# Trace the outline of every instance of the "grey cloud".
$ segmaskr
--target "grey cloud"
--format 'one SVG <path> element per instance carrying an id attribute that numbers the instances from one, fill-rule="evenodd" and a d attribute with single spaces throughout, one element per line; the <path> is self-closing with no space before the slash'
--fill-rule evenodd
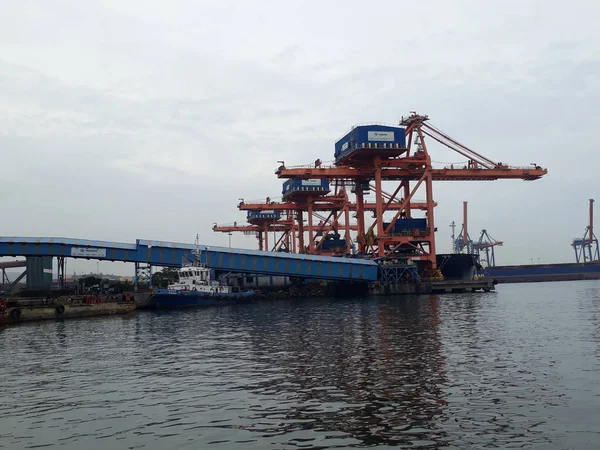
<path id="1" fill-rule="evenodd" d="M 1 234 L 56 234 L 112 240 L 131 240 L 138 237 L 190 241 L 198 231 L 207 243 L 226 243 L 226 236 L 211 233 L 212 222 L 243 221 L 244 215 L 236 210 L 237 198 L 255 199 L 280 196 L 282 181 L 272 175 L 279 159 L 290 165 L 333 159 L 333 143 L 353 124 L 374 121 L 394 123 L 411 109 L 429 114 L 435 125 L 491 159 L 519 165 L 534 161 L 551 169 L 548 178 L 535 183 L 440 183 L 436 188 L 438 228 L 445 231 L 451 218 L 459 222 L 461 200 L 470 200 L 474 227 L 485 228 L 506 244 L 499 252 L 501 263 L 528 261 L 523 255 L 544 251 L 546 260 L 571 260 L 569 241 L 585 223 L 585 203 L 595 190 L 595 127 L 599 89 L 597 76 L 599 60 L 594 51 L 598 38 L 584 16 L 577 30 L 566 23 L 560 34 L 572 33 L 567 40 L 551 30 L 561 16 L 578 14 L 544 4 L 545 21 L 531 22 L 537 11 L 528 4 L 519 9 L 469 2 L 428 4 L 411 17 L 394 2 L 383 2 L 384 16 L 372 9 L 357 17 L 352 1 L 344 11 L 329 3 L 319 4 L 320 17 L 311 21 L 311 9 L 274 2 L 268 7 L 257 8 L 235 3 L 177 3 L 173 6 L 102 1 L 87 8 L 62 2 L 56 13 L 43 2 L 33 4 L 30 15 L 15 14 L 12 24 L 5 20 L 0 45 L 0 143 L 7 180 L 15 187 L 6 209 L 13 220 Z M 433 160 L 450 163 L 460 158 L 431 143 Z M 342 25 L 351 19 L 363 20 L 363 34 Z M 557 248 L 542 245 L 551 239 L 562 243 Z M 238 238 L 242 245 L 255 246 L 254 240 Z M 588 28 L 589 40 L 575 32 Z M 43 35 L 53 36 L 52 42 L 38 39 Z M 587 161 L 584 168 L 573 161 Z M 63 27 L 70 20 L 74 28 Z"/>

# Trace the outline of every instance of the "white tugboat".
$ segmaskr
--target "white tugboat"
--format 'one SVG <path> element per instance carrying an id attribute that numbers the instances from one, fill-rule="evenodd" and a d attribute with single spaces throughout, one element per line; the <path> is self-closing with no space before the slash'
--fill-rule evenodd
<path id="1" fill-rule="evenodd" d="M 255 298 L 255 290 L 246 290 L 242 291 L 237 287 L 231 287 L 211 279 L 211 269 L 202 263 L 197 237 L 193 253 L 194 259 L 191 263 L 185 264 L 178 270 L 178 277 L 179 281 L 170 285 L 165 289 L 155 289 L 153 293 L 153 302 L 157 309 L 170 309 L 190 307 L 225 305 L 249 302 Z"/>

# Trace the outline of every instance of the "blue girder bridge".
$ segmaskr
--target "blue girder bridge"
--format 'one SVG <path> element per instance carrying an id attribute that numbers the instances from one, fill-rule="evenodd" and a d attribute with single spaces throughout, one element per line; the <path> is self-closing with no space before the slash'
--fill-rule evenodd
<path id="1" fill-rule="evenodd" d="M 201 261 L 215 270 L 320 279 L 348 281 L 370 281 L 378 279 L 378 264 L 372 260 L 297 254 L 240 249 L 200 245 L 199 249 L 201 253 Z M 59 279 L 61 274 L 61 263 L 64 271 L 64 258 L 73 258 L 128 262 L 150 266 L 180 266 L 185 259 L 191 262 L 194 245 L 189 244 L 144 240 L 138 239 L 134 244 L 54 237 L 0 237 L 0 256 L 57 257 L 59 261 Z"/>

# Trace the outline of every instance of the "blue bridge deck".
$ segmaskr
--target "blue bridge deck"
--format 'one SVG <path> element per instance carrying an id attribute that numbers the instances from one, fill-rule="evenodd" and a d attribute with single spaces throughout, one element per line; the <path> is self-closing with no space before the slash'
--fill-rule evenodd
<path id="1" fill-rule="evenodd" d="M 378 279 L 378 264 L 372 260 L 283 253 L 200 245 L 201 261 L 216 270 L 272 275 L 293 276 L 320 279 L 356 281 L 372 281 Z M 180 266 L 185 259 L 192 260 L 193 244 L 187 244 L 137 239 L 135 244 L 54 237 L 0 237 L 0 257 L 13 256 L 46 256 L 142 263 L 158 266 Z"/>

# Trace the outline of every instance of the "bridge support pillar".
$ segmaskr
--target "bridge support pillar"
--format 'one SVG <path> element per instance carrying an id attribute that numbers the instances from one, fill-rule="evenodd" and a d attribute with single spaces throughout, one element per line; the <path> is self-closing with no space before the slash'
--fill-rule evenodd
<path id="1" fill-rule="evenodd" d="M 135 263 L 134 286 L 134 291 L 137 291 L 139 287 L 151 287 L 152 270 L 152 266 L 147 263 Z"/>
<path id="2" fill-rule="evenodd" d="M 64 290 L 65 270 L 65 257 L 61 256 L 60 256 L 58 258 L 57 256 L 58 268 L 58 286 L 60 290 Z"/>

